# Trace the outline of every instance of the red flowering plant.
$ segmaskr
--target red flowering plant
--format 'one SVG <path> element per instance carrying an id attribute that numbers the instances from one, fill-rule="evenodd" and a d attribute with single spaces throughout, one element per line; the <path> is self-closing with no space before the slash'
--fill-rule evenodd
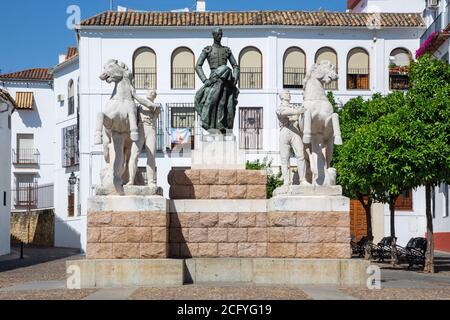
<path id="1" fill-rule="evenodd" d="M 424 42 L 416 52 L 416 59 L 417 59 L 426 53 L 427 53 L 427 50 L 436 37 L 438 36 L 439 32 L 433 32 Z"/>

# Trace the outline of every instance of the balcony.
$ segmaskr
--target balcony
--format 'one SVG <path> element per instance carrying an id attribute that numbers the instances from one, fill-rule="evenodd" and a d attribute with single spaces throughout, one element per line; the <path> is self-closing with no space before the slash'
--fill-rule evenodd
<path id="1" fill-rule="evenodd" d="M 39 185 L 36 181 L 31 183 L 21 183 L 20 186 L 12 190 L 12 209 L 20 210 L 27 209 L 38 209 L 49 208 L 54 207 L 54 188 L 53 184 Z"/>
<path id="2" fill-rule="evenodd" d="M 13 157 L 13 161 L 12 161 L 14 165 L 33 165 L 31 166 L 39 165 L 40 161 L 40 154 L 38 150 L 39 149 L 18 149 L 17 152 L 14 148 L 12 151 Z"/>
<path id="3" fill-rule="evenodd" d="M 135 71 L 135 85 L 136 89 L 155 89 L 156 87 L 156 68 L 136 68 Z"/>
<path id="4" fill-rule="evenodd" d="M 420 47 L 416 53 L 416 58 L 418 58 L 424 54 L 429 53 L 434 53 L 450 36 L 450 5 L 447 5 L 445 11 L 440 14 L 428 28 L 420 38 Z"/>
<path id="5" fill-rule="evenodd" d="M 194 89 L 195 87 L 195 75 L 194 68 L 173 68 L 172 75 L 172 89 Z"/>
<path id="6" fill-rule="evenodd" d="M 405 66 L 390 66 L 389 71 L 389 82 L 390 90 L 408 90 L 409 88 L 409 67 Z"/>
<path id="7" fill-rule="evenodd" d="M 284 74 L 283 87 L 287 89 L 299 89 L 303 88 L 303 82 L 306 75 L 306 71 L 305 68 L 285 68 L 284 70 Z"/>
<path id="8" fill-rule="evenodd" d="M 239 85 L 241 89 L 262 89 L 262 68 L 254 67 L 256 68 L 241 68 L 240 79 L 240 83 Z"/>

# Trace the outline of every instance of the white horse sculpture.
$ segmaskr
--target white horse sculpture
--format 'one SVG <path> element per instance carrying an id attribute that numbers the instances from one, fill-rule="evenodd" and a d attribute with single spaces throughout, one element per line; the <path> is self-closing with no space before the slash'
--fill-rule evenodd
<path id="1" fill-rule="evenodd" d="M 312 175 L 312 182 L 317 185 L 335 185 L 336 175 L 335 169 L 331 168 L 331 164 L 334 148 L 334 144 L 341 145 L 342 141 L 338 114 L 333 112 L 333 108 L 326 95 L 323 84 L 328 84 L 338 79 L 335 66 L 328 61 L 322 61 L 315 64 L 307 75 L 304 81 L 304 106 L 306 110 L 303 121 L 303 129 L 303 141 L 305 145 L 311 145 L 306 149 L 309 157 L 310 166 Z"/>
<path id="2" fill-rule="evenodd" d="M 100 77 L 101 80 L 110 83 L 115 83 L 115 87 L 112 96 L 106 106 L 105 111 L 98 114 L 95 138 L 95 144 L 103 144 L 105 160 L 109 165 L 105 172 L 102 175 L 102 186 L 109 186 L 113 185 L 118 194 L 124 194 L 123 185 L 128 179 L 128 172 L 127 168 L 130 155 L 132 142 L 139 141 L 139 136 L 137 122 L 137 112 L 134 100 L 135 92 L 133 85 L 132 86 L 133 75 L 129 68 L 123 63 L 116 60 L 109 60 L 104 66 L 104 70 Z"/>

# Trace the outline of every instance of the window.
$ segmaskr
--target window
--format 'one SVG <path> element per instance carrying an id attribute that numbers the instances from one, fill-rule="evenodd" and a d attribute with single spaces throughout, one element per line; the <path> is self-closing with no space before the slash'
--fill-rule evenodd
<path id="1" fill-rule="evenodd" d="M 315 63 L 318 63 L 322 61 L 326 60 L 330 62 L 334 65 L 336 66 L 336 72 L 338 72 L 338 59 L 336 51 L 334 49 L 327 47 L 326 47 L 319 49 L 316 54 Z M 338 88 L 338 81 L 337 79 L 329 83 L 324 85 L 324 89 L 327 90 L 337 90 Z"/>
<path id="2" fill-rule="evenodd" d="M 389 71 L 389 86 L 390 90 L 408 90 L 409 86 L 409 66 L 412 60 L 410 52 L 407 49 L 397 48 L 391 52 L 390 56 Z"/>
<path id="3" fill-rule="evenodd" d="M 70 115 L 74 114 L 75 108 L 75 101 L 74 99 L 75 95 L 74 88 L 74 84 L 73 80 L 70 80 L 68 86 L 68 115 Z"/>
<path id="4" fill-rule="evenodd" d="M 370 68 L 369 63 L 369 56 L 366 50 L 359 48 L 355 48 L 350 51 L 348 55 L 347 62 L 347 89 L 352 90 L 352 89 L 365 90 L 369 90 L 369 79 L 370 77 L 369 72 Z"/>
<path id="5" fill-rule="evenodd" d="M 300 48 L 294 47 L 290 47 L 286 52 L 284 56 L 284 62 L 283 83 L 283 87 L 289 89 L 298 89 L 303 88 L 303 81 L 305 77 L 306 73 L 306 56 L 304 52 Z"/>
<path id="6" fill-rule="evenodd" d="M 248 150 L 251 149 L 262 149 L 263 145 L 263 108 L 259 107 L 242 107 L 238 110 L 240 111 L 239 115 L 240 143 L 240 148 Z"/>
<path id="7" fill-rule="evenodd" d="M 413 205 L 412 190 L 407 190 L 409 191 L 404 191 L 397 199 L 395 205 L 395 210 L 404 211 L 412 211 L 413 209 Z"/>
<path id="8" fill-rule="evenodd" d="M 13 151 L 13 163 L 23 165 L 35 165 L 39 163 L 39 151 L 34 148 L 34 138 L 33 134 L 17 134 L 17 149 Z"/>
<path id="9" fill-rule="evenodd" d="M 148 48 L 140 48 L 134 53 L 133 58 L 133 69 L 135 81 L 135 85 L 136 89 L 156 89 L 157 66 L 156 63 L 156 54 L 152 49 Z"/>
<path id="10" fill-rule="evenodd" d="M 239 87 L 242 89 L 262 89 L 262 54 L 257 48 L 253 47 L 247 47 L 242 50 L 240 54 L 240 76 Z"/>
<path id="11" fill-rule="evenodd" d="M 188 149 L 189 150 L 194 149 L 196 129 L 196 113 L 193 103 L 171 103 L 166 106 L 168 117 L 168 125 L 170 137 L 170 141 L 171 149 L 184 150 Z"/>
<path id="12" fill-rule="evenodd" d="M 195 74 L 194 70 L 195 58 L 193 52 L 189 49 L 184 47 L 176 49 L 172 55 L 172 89 L 195 89 Z"/>
<path id="13" fill-rule="evenodd" d="M 75 166 L 79 164 L 79 159 L 78 136 L 78 125 L 73 125 L 63 129 L 62 136 L 62 167 L 70 167 Z"/>
<path id="14" fill-rule="evenodd" d="M 15 196 L 15 207 L 31 207 L 33 208 L 37 206 L 38 194 L 38 187 L 36 177 L 34 174 L 15 174 L 15 180 L 16 190 L 12 190 Z"/>

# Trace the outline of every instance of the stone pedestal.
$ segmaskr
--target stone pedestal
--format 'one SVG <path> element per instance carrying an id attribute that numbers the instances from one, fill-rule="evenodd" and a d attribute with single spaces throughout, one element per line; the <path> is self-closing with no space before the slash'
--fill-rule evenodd
<path id="1" fill-rule="evenodd" d="M 202 140 L 197 144 L 197 148 L 192 152 L 192 162 L 191 169 L 224 169 L 241 170 L 245 169 L 246 161 L 245 150 L 240 150 L 235 135 L 208 135 L 202 137 Z"/>
<path id="2" fill-rule="evenodd" d="M 231 199 L 266 199 L 267 173 L 263 170 L 254 170 L 210 169 L 194 170 L 172 170 L 169 174 L 168 181 L 170 185 L 170 198 L 175 200 L 180 199 L 220 199 L 224 200 Z"/>
<path id="3" fill-rule="evenodd" d="M 160 196 L 96 196 L 88 200 L 88 209 L 87 248 L 87 259 L 159 259 L 168 257 L 168 231 L 169 221 L 167 200 Z"/>

